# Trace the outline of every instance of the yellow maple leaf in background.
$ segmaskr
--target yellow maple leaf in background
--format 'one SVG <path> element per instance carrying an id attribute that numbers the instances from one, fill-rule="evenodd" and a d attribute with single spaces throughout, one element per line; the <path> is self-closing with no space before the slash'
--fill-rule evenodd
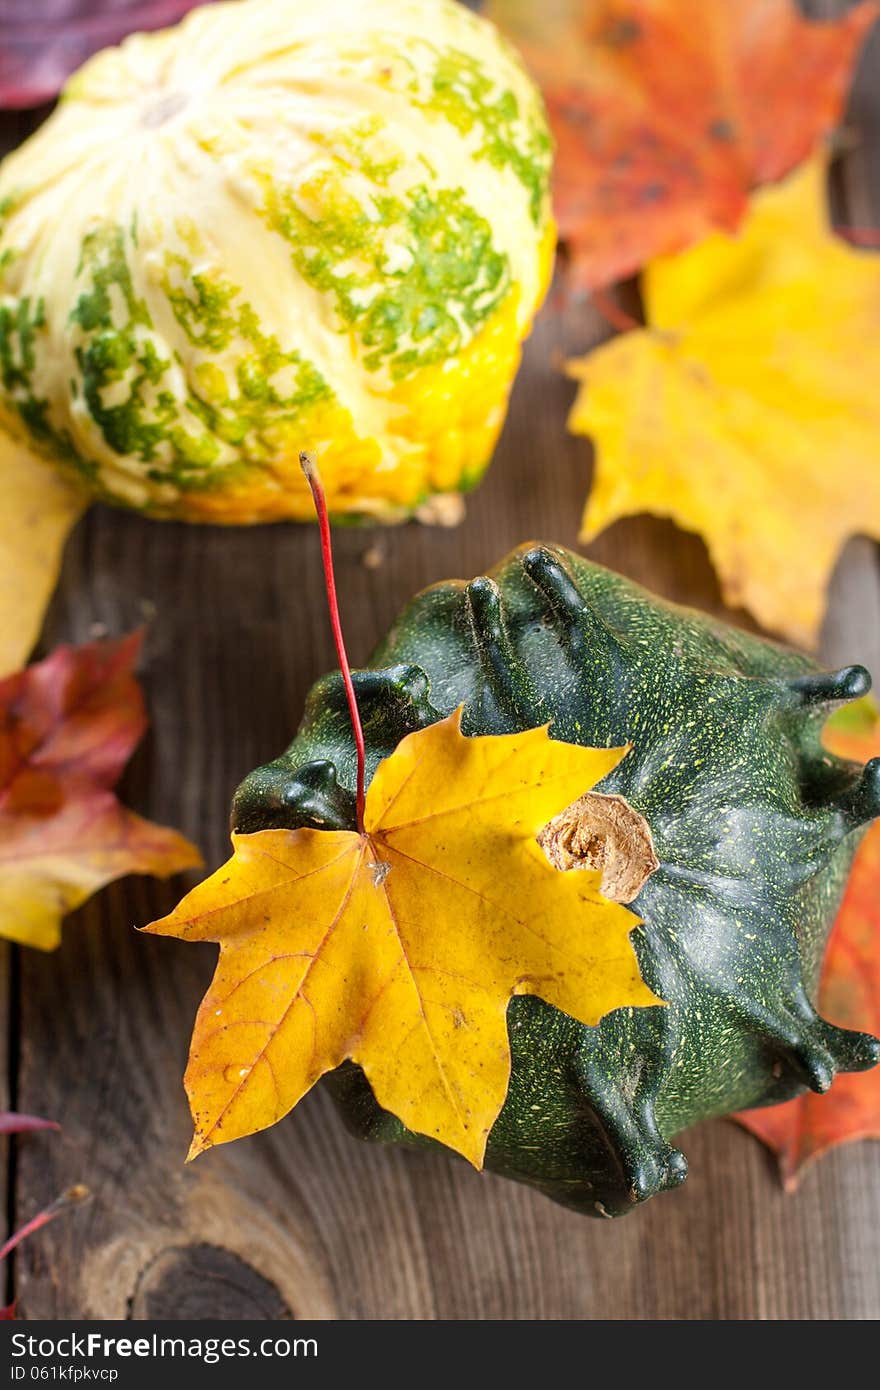
<path id="1" fill-rule="evenodd" d="M 75 484 L 64 479 L 55 469 L 6 434 L 0 424 L 0 498 L 2 502 L 2 526 L 0 530 L 0 679 L 23 667 L 38 638 L 46 609 L 58 578 L 65 540 L 90 500 Z"/>
<path id="2" fill-rule="evenodd" d="M 810 160 L 783 183 L 756 193 L 740 235 L 715 234 L 686 252 L 653 260 L 644 273 L 643 290 L 647 327 L 618 337 L 568 368 L 582 384 L 568 423 L 573 431 L 591 436 L 596 446 L 596 471 L 580 538 L 590 540 L 620 517 L 646 512 L 668 517 L 704 538 L 728 603 L 748 607 L 763 625 L 809 647 L 817 641 L 827 584 L 844 541 L 856 532 L 880 538 L 880 256 L 854 250 L 830 230 L 826 194 L 827 160 Z"/>
<path id="3" fill-rule="evenodd" d="M 146 928 L 154 933 L 221 943 L 217 972 L 196 1018 L 186 1084 L 196 1129 L 191 1155 L 264 1128 L 281 1119 L 324 1074 L 349 1058 L 361 1065 L 380 1103 L 412 1129 L 449 1145 L 480 1167 L 488 1135 L 505 1098 L 511 1066 L 505 1014 L 512 994 L 535 994 L 589 1026 L 616 1007 L 660 1004 L 641 979 L 629 934 L 639 920 L 625 908 L 602 898 L 596 872 L 553 869 L 534 838 L 549 820 L 615 767 L 627 749 L 591 750 L 551 740 L 544 727 L 513 735 L 464 737 L 458 713 L 405 739 L 379 767 L 367 791 L 365 831 L 271 830 L 233 837 L 233 859 L 189 894 L 172 914 Z"/>

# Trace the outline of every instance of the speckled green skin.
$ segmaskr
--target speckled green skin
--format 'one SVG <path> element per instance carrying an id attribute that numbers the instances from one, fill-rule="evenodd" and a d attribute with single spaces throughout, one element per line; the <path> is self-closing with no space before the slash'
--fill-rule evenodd
<path id="1" fill-rule="evenodd" d="M 367 777 L 404 735 L 463 706 L 466 734 L 504 733 L 549 722 L 554 738 L 590 746 L 635 745 L 601 788 L 624 796 L 651 827 L 660 865 L 632 906 L 645 923 L 633 935 L 644 979 L 669 1007 L 618 1010 L 590 1029 L 532 997 L 514 997 L 507 1010 L 513 1065 L 508 1097 L 490 1136 L 485 1165 L 590 1215 L 615 1215 L 687 1176 L 686 1160 L 668 1139 L 696 1120 L 791 1097 L 807 1086 L 824 1091 L 837 1071 L 863 1069 L 878 1059 L 876 1040 L 836 1028 L 817 1017 L 811 1002 L 823 949 L 858 836 L 880 804 L 880 758 L 863 770 L 826 754 L 819 739 L 832 703 L 864 694 L 871 681 L 861 666 L 823 674 L 808 658 L 655 598 L 631 583 L 560 548 L 532 545 L 510 554 L 488 577 L 436 585 L 411 602 L 356 682 L 368 750 Z M 302 825 L 354 827 L 354 749 L 340 676 L 333 672 L 313 687 L 299 733 L 283 757 L 250 775 L 236 793 L 232 819 L 239 830 Z M 378 1106 L 360 1069 L 347 1064 L 329 1081 L 355 1131 L 372 1140 L 428 1144 Z"/>

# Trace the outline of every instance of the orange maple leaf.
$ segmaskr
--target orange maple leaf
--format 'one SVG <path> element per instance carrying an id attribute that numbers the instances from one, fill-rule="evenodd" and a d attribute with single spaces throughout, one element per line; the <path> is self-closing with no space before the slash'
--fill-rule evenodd
<path id="1" fill-rule="evenodd" d="M 556 141 L 555 208 L 560 235 L 572 255 L 572 282 L 595 289 L 637 271 L 650 257 L 681 249 L 715 228 L 735 231 L 746 209 L 748 190 L 756 184 L 776 180 L 809 155 L 841 119 L 859 46 L 880 10 L 874 0 L 864 0 L 838 21 L 814 23 L 802 18 L 793 0 L 557 0 L 538 6 L 531 0 L 491 0 L 488 13 L 518 44 L 543 90 Z"/>
<path id="2" fill-rule="evenodd" d="M 163 877 L 203 862 L 196 848 L 175 831 L 151 823 L 121 806 L 112 789 L 146 727 L 143 696 L 132 670 L 143 640 L 138 632 L 123 640 L 60 647 L 47 659 L 0 681 L 0 936 L 47 950 L 59 944 L 61 919 L 109 881 L 135 871 Z"/>
<path id="3" fill-rule="evenodd" d="M 819 994 L 819 1005 L 822 1015 L 840 1026 L 880 1034 L 880 820 L 869 829 L 858 850 L 826 952 Z M 880 1066 L 866 1073 L 839 1074 L 827 1095 L 806 1094 L 783 1104 L 740 1113 L 735 1119 L 776 1153 L 784 1186 L 789 1191 L 796 1189 L 804 1165 L 840 1144 L 866 1138 L 880 1138 Z M 838 756 L 863 762 L 880 754 L 880 712 L 869 698 L 837 711 L 827 723 L 824 739 L 829 750 Z"/>

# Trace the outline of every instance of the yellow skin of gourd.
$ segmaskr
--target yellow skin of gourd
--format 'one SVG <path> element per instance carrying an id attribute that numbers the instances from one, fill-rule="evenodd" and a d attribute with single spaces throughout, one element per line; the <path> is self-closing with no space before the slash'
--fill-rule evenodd
<path id="1" fill-rule="evenodd" d="M 548 195 L 551 150 L 540 97 L 513 53 L 490 25 L 452 0 L 329 0 L 319 8 L 298 0 L 248 0 L 198 9 L 175 29 L 139 36 L 96 56 L 70 81 L 55 115 L 0 167 L 0 426 L 106 500 L 160 517 L 229 524 L 311 517 L 311 501 L 297 462 L 303 448 L 317 453 L 333 513 L 389 521 L 404 518 L 435 494 L 455 493 L 475 484 L 491 457 L 524 339 L 549 282 L 555 240 Z"/>

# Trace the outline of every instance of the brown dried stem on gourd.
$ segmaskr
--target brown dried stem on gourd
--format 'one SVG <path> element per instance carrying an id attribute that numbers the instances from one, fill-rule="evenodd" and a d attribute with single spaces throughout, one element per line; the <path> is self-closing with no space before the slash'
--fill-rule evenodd
<path id="1" fill-rule="evenodd" d="M 588 792 L 570 805 L 546 825 L 537 838 L 552 865 L 560 870 L 587 869 L 601 872 L 600 890 L 606 898 L 619 903 L 629 903 L 635 898 L 648 878 L 659 866 L 649 826 L 646 821 L 622 796 Z"/>

